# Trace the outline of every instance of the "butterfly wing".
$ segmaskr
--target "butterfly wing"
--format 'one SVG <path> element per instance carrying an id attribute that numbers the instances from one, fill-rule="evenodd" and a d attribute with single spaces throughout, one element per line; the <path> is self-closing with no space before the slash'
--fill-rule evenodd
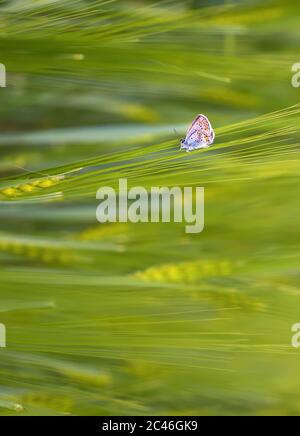
<path id="1" fill-rule="evenodd" d="M 213 143 L 215 138 L 215 134 L 209 121 L 207 117 L 200 113 L 194 120 L 187 132 L 186 138 L 182 143 L 182 147 L 190 151 L 196 149 L 209 147 Z"/>
<path id="2" fill-rule="evenodd" d="M 193 129 L 198 131 L 199 132 L 199 136 L 202 135 L 202 137 L 207 145 L 211 145 L 214 141 L 215 137 L 215 134 L 210 122 L 209 121 L 207 117 L 202 114 L 199 114 L 195 119 L 193 122 L 192 127 Z"/>

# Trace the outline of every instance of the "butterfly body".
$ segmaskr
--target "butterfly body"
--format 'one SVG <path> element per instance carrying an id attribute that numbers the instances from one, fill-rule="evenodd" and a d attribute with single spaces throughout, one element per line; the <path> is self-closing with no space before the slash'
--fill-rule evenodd
<path id="1" fill-rule="evenodd" d="M 215 138 L 215 134 L 213 129 L 207 117 L 201 114 L 195 118 L 195 119 L 190 127 L 187 132 L 186 138 L 181 141 L 181 149 L 185 149 L 188 152 L 193 151 L 198 149 L 209 148 L 213 143 Z"/>

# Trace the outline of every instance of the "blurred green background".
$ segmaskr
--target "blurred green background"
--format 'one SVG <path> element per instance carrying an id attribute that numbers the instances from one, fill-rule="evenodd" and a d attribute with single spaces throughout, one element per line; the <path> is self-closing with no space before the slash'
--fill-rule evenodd
<path id="1" fill-rule="evenodd" d="M 9 0 L 0 2 L 0 61 L 7 67 L 7 87 L 0 89 L 0 270 L 1 288 L 0 321 L 7 327 L 7 348 L 0 350 L 0 413 L 4 415 L 165 415 L 296 415 L 300 413 L 299 351 L 291 346 L 291 326 L 300 321 L 299 298 L 299 198 L 300 90 L 292 87 L 292 65 L 300 61 L 299 2 L 290 0 L 200 1 L 153 1 Z M 127 177 L 130 186 L 204 186 L 206 190 L 206 230 L 200 235 L 186 235 L 182 224 L 96 224 L 97 189 L 103 185 L 116 186 L 120 177 Z M 216 130 L 216 143 L 211 149 L 188 154 L 179 150 L 180 139 L 197 113 L 206 113 Z"/>

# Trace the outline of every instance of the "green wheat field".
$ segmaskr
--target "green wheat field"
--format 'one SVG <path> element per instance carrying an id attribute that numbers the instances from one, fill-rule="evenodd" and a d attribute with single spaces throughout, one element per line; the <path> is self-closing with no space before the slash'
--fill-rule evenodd
<path id="1" fill-rule="evenodd" d="M 300 321 L 300 234 L 299 230 L 300 110 L 300 89 L 292 86 L 292 66 L 300 61 L 300 3 L 296 0 L 206 0 L 192 1 L 94 0 L 0 0 L 0 62 L 6 66 L 7 86 L 0 89 L 0 323 L 6 326 L 7 346 L 0 349 L 0 415 L 300 415 L 299 349 L 292 348 L 292 326 Z M 103 186 L 117 187 L 120 178 L 127 178 L 130 186 L 205 187 L 205 231 L 200 234 L 185 234 L 185 223 L 98 224 L 96 220 L 97 190 Z M 189 154 L 179 150 L 180 140 L 197 113 L 206 113 L 216 131 L 215 146 Z"/>

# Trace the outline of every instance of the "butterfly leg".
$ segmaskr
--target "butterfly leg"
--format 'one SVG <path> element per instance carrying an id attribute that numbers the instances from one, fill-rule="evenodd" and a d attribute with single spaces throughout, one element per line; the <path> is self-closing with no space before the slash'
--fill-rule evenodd
<path id="1" fill-rule="evenodd" d="M 187 149 L 188 147 L 188 145 L 186 144 L 184 139 L 181 140 L 181 145 L 180 149 Z"/>

